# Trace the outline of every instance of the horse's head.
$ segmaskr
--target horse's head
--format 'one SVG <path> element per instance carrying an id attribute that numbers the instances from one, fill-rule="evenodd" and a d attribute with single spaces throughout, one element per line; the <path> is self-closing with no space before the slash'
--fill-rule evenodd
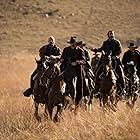
<path id="1" fill-rule="evenodd" d="M 50 82 L 60 74 L 60 70 L 57 64 L 50 63 L 46 69 L 45 70 L 42 76 L 41 80 L 43 85 L 45 85 L 49 83 Z"/>
<path id="2" fill-rule="evenodd" d="M 49 67 L 53 67 L 54 65 L 55 64 L 59 62 L 60 60 L 60 58 L 56 56 L 50 55 L 52 56 L 46 56 L 43 58 L 39 60 L 38 61 L 35 57 L 35 60 L 37 64 L 37 70 L 46 69 L 49 65 Z"/>
<path id="3" fill-rule="evenodd" d="M 112 53 L 106 53 L 103 51 L 102 50 L 101 60 L 104 66 L 106 67 L 106 66 L 110 68 L 111 70 L 112 68 L 112 61 L 111 57 Z"/>
<path id="4" fill-rule="evenodd" d="M 45 57 L 45 61 L 49 67 L 52 67 L 60 61 L 60 58 L 57 56 L 56 56 L 50 55 L 52 56 L 47 56 Z"/>
<path id="5" fill-rule="evenodd" d="M 38 60 L 35 58 L 36 63 L 37 65 L 37 69 L 38 71 L 42 71 L 42 70 L 47 68 L 48 64 L 46 60 L 41 60 L 43 59 Z"/>

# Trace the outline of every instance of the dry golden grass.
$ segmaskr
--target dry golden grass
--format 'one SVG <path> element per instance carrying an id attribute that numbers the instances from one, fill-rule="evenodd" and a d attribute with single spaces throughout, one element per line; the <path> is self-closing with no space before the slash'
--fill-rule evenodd
<path id="1" fill-rule="evenodd" d="M 23 53 L 18 53 L 14 56 L 0 58 L 1 69 L 0 70 L 1 75 L 0 86 L 1 91 L 0 92 L 0 140 L 26 140 L 24 139 L 32 140 L 81 140 L 79 139 L 86 140 L 92 140 L 96 139 L 101 140 L 109 139 L 118 140 L 136 140 L 140 139 L 140 107 L 139 98 L 135 106 L 132 110 L 126 106 L 123 102 L 118 104 L 118 111 L 116 112 L 109 111 L 105 113 L 99 108 L 99 104 L 97 100 L 94 100 L 93 108 L 91 113 L 87 112 L 81 107 L 78 115 L 74 115 L 74 113 L 67 110 L 63 113 L 63 118 L 60 123 L 56 124 L 45 118 L 43 114 L 43 107 L 40 107 L 40 115 L 42 118 L 42 122 L 38 123 L 33 116 L 33 104 L 31 98 L 25 98 L 22 94 L 23 90 L 29 86 L 29 77 L 31 73 L 34 68 L 34 62 L 30 62 L 34 59 L 35 54 Z"/>
<path id="2" fill-rule="evenodd" d="M 60 48 L 64 48 L 67 40 L 71 35 L 75 35 L 82 39 L 84 39 L 89 47 L 100 46 L 106 37 L 106 32 L 111 29 L 115 30 L 116 36 L 122 43 L 124 48 L 126 46 L 125 41 L 129 39 L 135 39 L 140 37 L 140 0 L 64 0 L 0 0 L 0 140 L 81 140 L 136 140 L 140 139 L 140 101 L 139 98 L 133 110 L 129 109 L 124 103 L 119 103 L 117 113 L 109 112 L 104 113 L 99 107 L 98 101 L 94 101 L 92 113 L 87 112 L 83 109 L 79 109 L 79 114 L 76 116 L 68 110 L 64 112 L 63 120 L 60 123 L 56 124 L 44 118 L 43 114 L 43 110 L 41 107 L 40 115 L 43 121 L 39 124 L 33 116 L 33 110 L 32 99 L 23 97 L 22 93 L 29 85 L 29 78 L 31 73 L 35 67 L 35 63 L 34 59 L 40 47 L 45 44 L 49 35 L 54 35 Z M 60 10 L 47 18 L 44 13 L 56 10 Z"/>

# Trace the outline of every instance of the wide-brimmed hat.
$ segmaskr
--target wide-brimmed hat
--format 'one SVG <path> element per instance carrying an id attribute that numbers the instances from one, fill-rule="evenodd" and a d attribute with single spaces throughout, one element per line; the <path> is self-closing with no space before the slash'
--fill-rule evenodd
<path id="1" fill-rule="evenodd" d="M 76 37 L 71 37 L 69 41 L 66 42 L 68 43 L 75 43 L 76 41 Z"/>
<path id="2" fill-rule="evenodd" d="M 87 44 L 82 41 L 80 41 L 76 43 L 78 44 L 76 45 L 81 45 L 85 46 Z"/>
<path id="3" fill-rule="evenodd" d="M 138 46 L 136 46 L 134 42 L 131 42 L 128 47 L 129 48 L 138 48 Z"/>

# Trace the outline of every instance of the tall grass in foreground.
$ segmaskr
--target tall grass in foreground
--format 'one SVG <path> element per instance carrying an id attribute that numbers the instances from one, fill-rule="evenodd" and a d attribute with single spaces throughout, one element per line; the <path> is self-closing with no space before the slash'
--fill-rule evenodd
<path id="1" fill-rule="evenodd" d="M 67 110 L 63 113 L 63 118 L 60 123 L 54 123 L 46 119 L 43 115 L 43 107 L 40 107 L 40 115 L 42 118 L 42 122 L 38 123 L 33 116 L 33 108 L 31 99 L 25 99 L 21 96 L 17 97 L 9 97 L 14 91 L 11 93 L 7 93 L 6 96 L 1 96 L 0 101 L 0 140 L 23 140 L 27 139 L 32 140 L 46 140 L 50 139 L 55 140 L 80 140 L 78 139 L 87 140 L 92 140 L 96 139 L 99 140 L 111 139 L 116 140 L 136 140 L 140 139 L 140 112 L 139 103 L 131 110 L 124 103 L 120 103 L 118 107 L 118 112 L 104 112 L 100 109 L 97 100 L 94 104 L 92 113 L 90 113 L 81 108 L 78 115 L 74 115 L 74 113 Z"/>
<path id="2" fill-rule="evenodd" d="M 103 112 L 99 106 L 99 102 L 96 100 L 94 100 L 92 112 L 90 113 L 82 108 L 80 108 L 78 115 L 74 115 L 74 113 L 67 110 L 63 112 L 63 118 L 60 123 L 56 123 L 56 124 L 51 121 L 46 119 L 43 114 L 43 107 L 40 107 L 40 115 L 42 119 L 42 123 L 38 123 L 35 119 L 33 115 L 33 108 L 32 99 L 23 97 L 22 93 L 24 88 L 28 86 L 29 77 L 28 77 L 33 70 L 34 69 L 33 62 L 31 63 L 30 61 L 35 59 L 31 56 L 26 54 L 19 55 L 13 57 L 15 58 L 6 58 L 0 59 L 1 68 L 0 71 L 0 132 L 0 140 L 140 140 L 140 99 L 138 99 L 135 106 L 132 110 L 126 106 L 124 102 L 119 103 L 117 112 L 107 111 L 109 112 Z"/>

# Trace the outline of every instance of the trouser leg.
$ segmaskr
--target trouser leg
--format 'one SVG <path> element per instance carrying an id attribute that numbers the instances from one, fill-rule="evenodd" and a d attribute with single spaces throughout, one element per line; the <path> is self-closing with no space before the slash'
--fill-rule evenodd
<path id="1" fill-rule="evenodd" d="M 78 105 L 83 96 L 83 79 L 82 66 L 78 66 L 76 70 L 77 81 L 76 84 L 76 96 L 75 101 L 76 105 Z"/>
<path id="2" fill-rule="evenodd" d="M 65 80 L 66 84 L 65 94 L 67 95 L 71 94 L 70 95 L 74 101 L 75 94 L 74 85 L 73 84 L 73 80 L 69 80 L 71 81 L 66 81 Z"/>
<path id="3" fill-rule="evenodd" d="M 37 69 L 35 69 L 35 70 L 32 74 L 30 80 L 30 88 L 33 89 L 34 83 L 34 77 L 37 73 Z"/>
<path id="4" fill-rule="evenodd" d="M 116 71 L 118 75 L 119 76 L 117 80 L 119 83 L 122 89 L 126 88 L 125 87 L 125 83 L 124 74 L 121 66 L 118 66 L 116 69 Z"/>

